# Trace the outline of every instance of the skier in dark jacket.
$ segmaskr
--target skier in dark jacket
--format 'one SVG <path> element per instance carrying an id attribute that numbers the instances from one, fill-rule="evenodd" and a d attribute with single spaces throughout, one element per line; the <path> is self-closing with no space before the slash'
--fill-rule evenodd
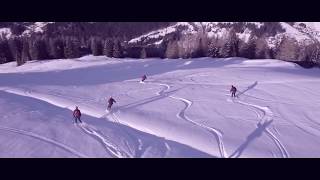
<path id="1" fill-rule="evenodd" d="M 111 96 L 108 101 L 108 109 L 112 109 L 111 108 L 114 102 L 115 104 L 116 102 Z"/>
<path id="2" fill-rule="evenodd" d="M 232 97 L 236 97 L 235 93 L 237 92 L 237 88 L 236 87 L 232 85 L 230 92 L 232 93 L 231 96 Z"/>
<path id="3" fill-rule="evenodd" d="M 79 110 L 77 106 L 76 108 L 73 112 L 73 115 L 75 119 L 75 123 L 77 123 L 77 120 L 79 120 L 81 124 L 83 122 L 80 120 L 81 114 L 80 110 Z"/>
<path id="4" fill-rule="evenodd" d="M 148 76 L 144 75 L 143 74 L 141 82 L 143 82 L 148 78 L 146 77 Z"/>

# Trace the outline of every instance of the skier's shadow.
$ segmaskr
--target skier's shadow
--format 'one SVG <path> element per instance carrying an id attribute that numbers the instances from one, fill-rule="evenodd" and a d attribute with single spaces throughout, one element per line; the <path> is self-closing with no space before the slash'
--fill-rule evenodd
<path id="1" fill-rule="evenodd" d="M 260 137 L 265 130 L 266 130 L 267 126 L 269 126 L 272 122 L 274 120 L 269 120 L 271 121 L 265 121 L 265 122 L 261 124 L 262 123 L 257 124 L 257 128 L 251 133 L 247 136 L 246 141 L 239 146 L 230 156 L 231 157 L 240 157 L 240 156 L 250 143 L 256 139 L 256 138 Z"/>
<path id="2" fill-rule="evenodd" d="M 246 89 L 243 91 L 239 91 L 239 94 L 238 92 L 237 97 L 241 96 L 243 94 L 248 91 L 252 89 L 256 86 L 257 86 L 258 82 L 259 81 L 255 81 L 252 85 L 248 86 L 247 89 Z"/>
<path id="3" fill-rule="evenodd" d="M 134 102 L 126 105 L 120 106 L 117 107 L 117 110 L 124 110 L 137 107 L 138 106 L 139 106 L 149 103 L 165 98 L 183 88 L 179 88 L 171 91 L 167 91 L 159 95 L 148 98 Z"/>

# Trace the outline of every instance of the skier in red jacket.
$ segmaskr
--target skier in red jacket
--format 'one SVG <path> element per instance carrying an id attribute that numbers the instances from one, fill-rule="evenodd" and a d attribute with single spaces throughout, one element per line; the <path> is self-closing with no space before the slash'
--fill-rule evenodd
<path id="1" fill-rule="evenodd" d="M 80 110 L 79 110 L 77 106 L 76 108 L 73 112 L 73 115 L 75 119 L 75 123 L 77 123 L 77 120 L 79 120 L 81 124 L 83 122 L 80 120 L 81 114 Z"/>

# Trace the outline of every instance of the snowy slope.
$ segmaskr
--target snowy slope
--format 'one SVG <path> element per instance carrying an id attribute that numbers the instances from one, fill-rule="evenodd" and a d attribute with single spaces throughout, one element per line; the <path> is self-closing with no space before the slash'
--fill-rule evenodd
<path id="1" fill-rule="evenodd" d="M 319 86 L 319 69 L 302 69 L 294 64 L 275 60 L 250 60 L 235 58 L 217 60 L 208 58 L 181 60 L 142 59 L 144 60 L 126 59 L 120 60 L 113 58 L 87 56 L 79 59 L 30 62 L 23 66 L 13 68 L 6 64 L 0 66 L 0 102 L 1 106 L 0 131 L 0 157 L 227 157 L 320 157 L 320 122 L 318 118 L 320 103 L 317 99 Z M 72 125 L 72 110 L 78 105 L 83 114 L 84 125 Z M 106 101 L 109 96 L 113 96 L 117 101 L 112 112 L 106 112 Z M 231 99 L 229 90 L 232 83 L 238 88 L 238 98 Z M 142 74 L 148 74 L 146 83 L 138 83 Z"/>

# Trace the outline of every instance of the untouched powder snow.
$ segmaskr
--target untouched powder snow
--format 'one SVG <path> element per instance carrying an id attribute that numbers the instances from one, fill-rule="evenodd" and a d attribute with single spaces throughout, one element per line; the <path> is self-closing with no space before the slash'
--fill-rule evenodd
<path id="1" fill-rule="evenodd" d="M 303 69 L 294 64 L 276 60 L 249 60 L 241 58 L 214 59 L 210 58 L 184 59 L 119 59 L 102 57 L 86 56 L 78 59 L 41 61 L 32 61 L 18 67 L 11 63 L 0 65 L 0 157 L 114 157 L 121 158 L 144 157 L 211 157 L 226 158 L 249 157 L 320 157 L 320 128 L 319 111 L 320 105 L 318 89 L 320 88 L 319 69 Z M 76 105 L 81 111 L 83 124 L 73 124 L 72 112 Z M 106 111 L 107 101 L 111 95 L 117 102 L 110 112 Z M 234 84 L 238 90 L 236 98 L 231 98 L 229 88 Z M 143 74 L 149 76 L 144 83 L 138 82 Z"/>

